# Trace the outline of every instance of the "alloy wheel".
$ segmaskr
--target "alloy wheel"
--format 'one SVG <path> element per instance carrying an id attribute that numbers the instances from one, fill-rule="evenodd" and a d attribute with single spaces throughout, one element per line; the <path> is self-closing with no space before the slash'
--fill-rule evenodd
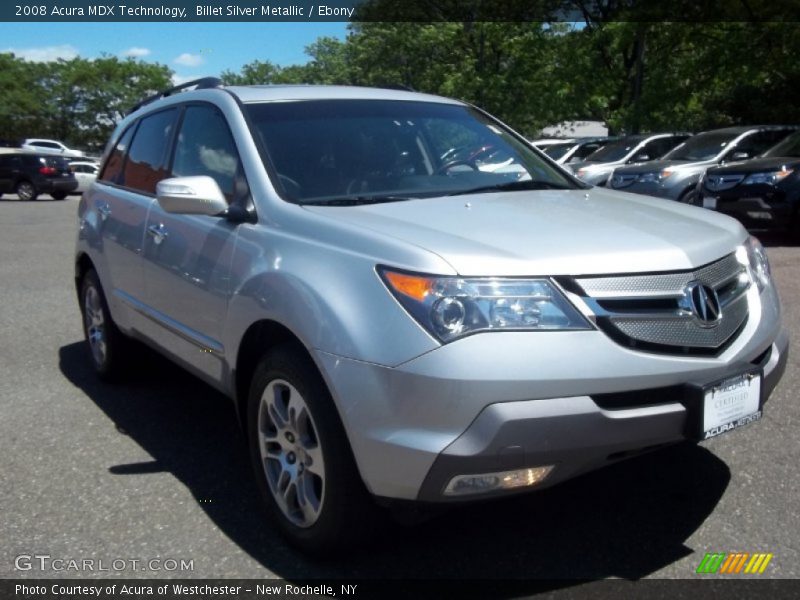
<path id="1" fill-rule="evenodd" d="M 275 379 L 268 384 L 262 395 L 258 411 L 258 425 L 259 447 L 262 463 L 271 494 L 284 516 L 296 526 L 304 528 L 312 526 L 320 516 L 325 496 L 325 468 L 322 450 L 318 436 L 318 429 L 305 400 L 298 390 L 285 380 Z"/>

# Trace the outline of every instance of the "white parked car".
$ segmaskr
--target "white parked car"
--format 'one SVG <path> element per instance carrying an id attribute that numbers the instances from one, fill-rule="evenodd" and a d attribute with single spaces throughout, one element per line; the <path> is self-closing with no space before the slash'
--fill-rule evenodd
<path id="1" fill-rule="evenodd" d="M 73 193 L 82 193 L 88 190 L 89 186 L 96 180 L 99 169 L 99 164 L 91 161 L 72 161 L 69 166 L 78 182 L 78 186 Z"/>
<path id="2" fill-rule="evenodd" d="M 54 140 L 44 139 L 38 139 L 33 138 L 24 140 L 21 147 L 25 150 L 43 153 L 60 155 L 66 157 L 84 157 L 83 151 L 69 148 L 62 143 Z"/>

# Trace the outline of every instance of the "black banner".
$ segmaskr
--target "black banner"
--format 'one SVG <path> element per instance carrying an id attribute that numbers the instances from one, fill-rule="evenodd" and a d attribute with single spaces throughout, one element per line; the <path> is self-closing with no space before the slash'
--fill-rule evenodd
<path id="1" fill-rule="evenodd" d="M 676 0 L 665 2 L 661 0 L 336 0 L 295 0 L 105 0 L 108 4 L 85 0 L 19 0 L 0 3 L 0 21 L 19 22 L 143 22 L 166 21 L 191 22 L 267 22 L 342 21 L 430 22 L 439 21 L 472 22 L 478 21 L 593 22 L 627 21 L 650 22 L 680 21 L 685 22 L 719 21 L 798 22 L 800 18 L 796 0 L 751 0 L 747 2 Z"/>
<path id="2" fill-rule="evenodd" d="M 326 580 L 287 581 L 279 579 L 239 580 L 208 580 L 42 579 L 0 580 L 0 597 L 7 599 L 71 600 L 89 598 L 116 600 L 135 598 L 170 600 L 178 598 L 248 600 L 314 600 L 324 598 L 363 600 L 447 598 L 457 599 L 566 598 L 581 598 L 603 600 L 680 600 L 685 599 L 724 600 L 768 598 L 772 600 L 795 600 L 800 594 L 800 580 L 755 579 L 752 575 L 727 578 L 699 574 L 694 579 L 674 580 L 652 579 L 637 581 L 617 580 L 587 581 L 551 580 Z"/>

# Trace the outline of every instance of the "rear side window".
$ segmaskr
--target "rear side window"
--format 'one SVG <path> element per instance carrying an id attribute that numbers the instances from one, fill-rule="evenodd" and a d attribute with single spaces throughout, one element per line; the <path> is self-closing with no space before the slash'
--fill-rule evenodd
<path id="1" fill-rule="evenodd" d="M 125 156 L 130 144 L 135 127 L 128 128 L 120 138 L 110 155 L 103 170 L 100 180 L 105 182 L 118 184 L 122 182 L 122 172 Z"/>
<path id="2" fill-rule="evenodd" d="M 214 106 L 190 105 L 186 109 L 176 144 L 172 173 L 173 177 L 206 175 L 213 177 L 230 203 L 233 199 L 236 178 L 239 171 L 239 158 L 234 141 L 224 116 Z"/>
<path id="3" fill-rule="evenodd" d="M 167 166 L 171 141 L 177 109 L 170 109 L 147 116 L 141 120 L 131 143 L 124 169 L 122 184 L 126 187 L 150 194 L 155 194 L 156 184 L 161 180 L 168 177 Z"/>

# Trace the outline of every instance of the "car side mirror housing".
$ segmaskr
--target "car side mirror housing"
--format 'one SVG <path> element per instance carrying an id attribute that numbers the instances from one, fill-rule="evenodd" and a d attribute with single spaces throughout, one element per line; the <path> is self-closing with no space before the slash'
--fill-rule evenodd
<path id="1" fill-rule="evenodd" d="M 228 206 L 227 200 L 215 180 L 208 176 L 191 176 L 166 179 L 158 182 L 156 188 L 158 204 L 167 212 L 178 214 L 195 214 L 215 216 L 220 214 L 227 210 Z"/>
<path id="2" fill-rule="evenodd" d="M 731 157 L 731 160 L 737 161 L 738 160 L 743 160 L 748 159 L 750 158 L 750 154 L 748 152 L 744 151 L 740 151 L 738 152 L 734 152 Z"/>
<path id="3" fill-rule="evenodd" d="M 650 156 L 646 153 L 640 153 L 633 158 L 633 162 L 645 162 L 651 160 Z"/>

